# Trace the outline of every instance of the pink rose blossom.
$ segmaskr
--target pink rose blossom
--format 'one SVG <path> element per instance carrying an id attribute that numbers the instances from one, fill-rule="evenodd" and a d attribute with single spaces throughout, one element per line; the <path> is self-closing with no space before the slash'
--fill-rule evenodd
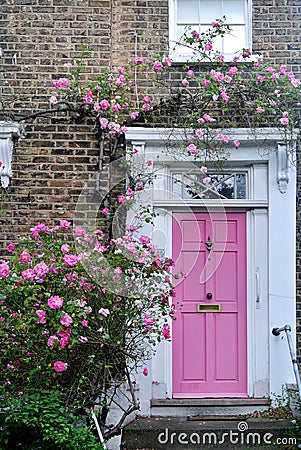
<path id="1" fill-rule="evenodd" d="M 286 65 L 281 65 L 280 67 L 280 71 L 281 75 L 285 76 L 287 72 L 287 68 Z"/>
<path id="2" fill-rule="evenodd" d="M 60 323 L 64 326 L 68 327 L 73 321 L 70 315 L 64 312 L 61 319 L 60 318 Z"/>
<path id="3" fill-rule="evenodd" d="M 100 310 L 99 308 L 98 314 L 103 315 L 105 317 L 107 317 L 110 313 L 108 309 L 102 308 Z"/>
<path id="4" fill-rule="evenodd" d="M 200 129 L 199 129 L 195 131 L 195 134 L 198 139 L 202 139 L 204 135 L 202 130 Z"/>
<path id="5" fill-rule="evenodd" d="M 192 155 L 196 155 L 200 152 L 199 151 L 195 145 L 193 144 L 191 144 L 186 147 L 187 152 L 191 154 Z"/>
<path id="6" fill-rule="evenodd" d="M 67 244 L 63 244 L 61 247 L 61 251 L 64 253 L 68 253 L 70 249 L 69 245 Z"/>
<path id="7" fill-rule="evenodd" d="M 206 166 L 202 166 L 200 169 L 201 173 L 205 174 L 206 172 L 207 174 L 207 167 Z"/>
<path id="8" fill-rule="evenodd" d="M 72 254 L 65 254 L 63 260 L 66 266 L 72 267 L 76 265 L 79 261 L 79 256 Z"/>
<path id="9" fill-rule="evenodd" d="M 126 201 L 126 197 L 123 195 L 119 195 L 118 198 L 118 202 L 121 204 L 125 202 Z"/>
<path id="10" fill-rule="evenodd" d="M 61 361 L 57 361 L 55 362 L 53 367 L 54 367 L 55 372 L 59 373 L 60 372 L 66 371 L 68 367 L 68 364 Z"/>
<path id="11" fill-rule="evenodd" d="M 206 185 L 209 184 L 211 182 L 211 178 L 210 177 L 205 177 L 202 181 L 204 182 L 202 183 Z"/>
<path id="12" fill-rule="evenodd" d="M 240 145 L 240 141 L 236 140 L 233 140 L 233 144 L 237 149 Z"/>
<path id="13" fill-rule="evenodd" d="M 77 237 L 81 237 L 81 236 L 85 235 L 86 231 L 83 227 L 79 226 L 78 225 L 75 229 L 75 234 Z"/>
<path id="14" fill-rule="evenodd" d="M 263 108 L 260 106 L 256 108 L 256 111 L 260 114 L 262 114 L 264 112 L 264 108 Z"/>
<path id="15" fill-rule="evenodd" d="M 190 83 L 189 82 L 185 77 L 182 81 L 182 86 L 184 87 L 188 87 Z"/>
<path id="16" fill-rule="evenodd" d="M 217 28 L 217 29 L 221 28 L 221 24 L 219 22 L 215 21 L 213 21 L 211 25 L 213 28 Z"/>
<path id="17" fill-rule="evenodd" d="M 63 229 L 69 229 L 71 225 L 71 222 L 70 222 L 66 220 L 61 220 L 60 223 L 60 228 Z"/>
<path id="18" fill-rule="evenodd" d="M 42 277 L 48 273 L 49 272 L 49 268 L 46 263 L 42 261 L 42 262 L 34 266 L 34 270 L 38 277 Z"/>
<path id="19" fill-rule="evenodd" d="M 144 313 L 144 318 L 143 320 L 144 324 L 149 325 L 153 324 L 154 320 L 154 319 L 148 316 L 148 314 Z"/>
<path id="20" fill-rule="evenodd" d="M 104 215 L 108 215 L 109 213 L 109 209 L 106 207 L 102 209 L 102 214 Z"/>
<path id="21" fill-rule="evenodd" d="M 194 77 L 195 75 L 194 71 L 190 69 L 187 71 L 187 76 L 190 77 Z"/>
<path id="22" fill-rule="evenodd" d="M 232 67 L 230 67 L 229 72 L 229 74 L 235 76 L 237 74 L 238 70 L 238 68 L 234 66 Z"/>
<path id="23" fill-rule="evenodd" d="M 53 82 L 53 86 L 56 88 L 60 88 L 64 89 L 68 87 L 69 82 L 68 79 L 63 77 L 64 78 L 59 78 L 59 80 L 54 80 Z"/>
<path id="24" fill-rule="evenodd" d="M 164 324 L 162 332 L 164 338 L 166 339 L 170 339 L 171 335 L 170 334 L 170 327 L 167 323 L 165 324 Z"/>
<path id="25" fill-rule="evenodd" d="M 282 117 L 280 120 L 281 125 L 287 125 L 289 124 L 289 120 L 288 117 Z"/>
<path id="26" fill-rule="evenodd" d="M 135 64 L 139 65 L 143 64 L 143 58 L 141 57 L 136 57 L 135 60 Z"/>
<path id="27" fill-rule="evenodd" d="M 64 66 L 67 68 L 72 68 L 73 67 L 72 63 L 68 62 L 63 64 L 65 65 Z"/>
<path id="28" fill-rule="evenodd" d="M 220 140 L 224 143 L 228 143 L 229 141 L 229 136 L 222 133 L 219 133 L 216 135 L 216 139 Z"/>
<path id="29" fill-rule="evenodd" d="M 143 375 L 146 376 L 147 376 L 149 372 L 147 368 L 145 367 L 143 370 Z"/>
<path id="30" fill-rule="evenodd" d="M 211 84 L 211 81 L 206 79 L 203 79 L 203 84 L 205 87 Z"/>
<path id="31" fill-rule="evenodd" d="M 0 279 L 3 279 L 8 277 L 10 273 L 10 270 L 8 264 L 4 263 L 3 263 L 1 264 L 0 265 Z"/>
<path id="32" fill-rule="evenodd" d="M 171 67 L 172 65 L 172 60 L 170 58 L 166 57 L 164 57 L 163 60 L 164 65 L 168 67 Z"/>
<path id="33" fill-rule="evenodd" d="M 15 249 L 16 245 L 12 243 L 9 243 L 6 248 L 8 252 L 11 252 Z M 1 167 L 2 162 L 0 165 Z"/>
<path id="34" fill-rule="evenodd" d="M 38 310 L 37 309 L 36 314 L 40 320 L 39 323 L 44 324 L 46 323 L 46 311 L 40 310 Z"/>
<path id="35" fill-rule="evenodd" d="M 87 321 L 86 319 L 82 321 L 81 324 L 83 327 L 87 327 L 88 325 L 88 319 Z"/>
<path id="36" fill-rule="evenodd" d="M 151 100 L 152 99 L 148 96 L 144 96 L 146 97 L 142 97 L 144 98 L 142 99 L 144 103 L 150 104 Z"/>
<path id="37" fill-rule="evenodd" d="M 58 339 L 56 336 L 50 336 L 47 342 L 47 346 L 51 347 L 52 346 L 56 343 L 54 342 L 59 340 Z"/>
<path id="38" fill-rule="evenodd" d="M 213 47 L 212 43 L 206 43 L 204 47 L 205 51 L 211 51 Z"/>
<path id="39" fill-rule="evenodd" d="M 162 65 L 161 61 L 158 60 L 154 62 L 152 68 L 156 71 L 161 71 L 163 67 L 163 63 Z"/>
<path id="40" fill-rule="evenodd" d="M 57 104 L 58 102 L 58 100 L 56 96 L 51 96 L 49 100 L 51 104 Z"/>
<path id="41" fill-rule="evenodd" d="M 114 273 L 117 275 L 119 275 L 123 272 L 122 271 L 121 267 L 117 267 L 114 269 Z"/>
<path id="42" fill-rule="evenodd" d="M 151 241 L 150 237 L 149 237 L 145 235 L 141 235 L 139 238 L 140 243 L 145 244 L 146 244 L 150 243 L 150 239 Z"/>
<path id="43" fill-rule="evenodd" d="M 58 296 L 51 296 L 48 300 L 48 306 L 52 309 L 58 309 L 62 307 L 63 303 L 63 299 Z"/>
<path id="44" fill-rule="evenodd" d="M 126 192 L 126 196 L 131 197 L 134 195 L 134 191 L 130 188 L 127 188 Z"/>
<path id="45" fill-rule="evenodd" d="M 135 120 L 139 115 L 139 112 L 138 111 L 134 111 L 130 113 L 130 118 L 131 120 Z"/>
<path id="46" fill-rule="evenodd" d="M 19 258 L 19 261 L 24 262 L 30 261 L 31 259 L 31 255 L 28 253 L 22 253 Z"/>
<path id="47" fill-rule="evenodd" d="M 33 280 L 35 278 L 35 274 L 34 270 L 30 269 L 28 269 L 22 272 L 22 277 L 25 279 L 29 280 Z"/>

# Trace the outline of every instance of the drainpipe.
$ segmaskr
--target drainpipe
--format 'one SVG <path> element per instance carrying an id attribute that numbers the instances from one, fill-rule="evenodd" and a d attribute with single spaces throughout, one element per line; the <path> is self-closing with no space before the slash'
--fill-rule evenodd
<path id="1" fill-rule="evenodd" d="M 275 336 L 279 336 L 281 332 L 285 332 L 286 334 L 288 345 L 294 372 L 300 400 L 301 402 L 301 384 L 299 370 L 293 343 L 291 336 L 291 327 L 290 325 L 286 325 L 280 328 L 278 327 L 273 328 L 271 333 Z"/>

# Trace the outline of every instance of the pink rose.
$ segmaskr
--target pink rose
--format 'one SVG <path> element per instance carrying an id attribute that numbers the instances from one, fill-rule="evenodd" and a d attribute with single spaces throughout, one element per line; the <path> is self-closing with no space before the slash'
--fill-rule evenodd
<path id="1" fill-rule="evenodd" d="M 147 368 L 144 368 L 143 371 L 143 375 L 146 376 L 147 376 L 149 372 Z"/>
<path id="2" fill-rule="evenodd" d="M 148 244 L 150 242 L 150 238 L 149 237 L 145 235 L 141 235 L 139 239 L 140 243 L 144 244 Z"/>
<path id="3" fill-rule="evenodd" d="M 124 195 L 119 195 L 118 198 L 118 202 L 121 204 L 125 202 L 126 198 Z"/>
<path id="4" fill-rule="evenodd" d="M 22 277 L 25 279 L 29 280 L 33 280 L 35 278 L 35 274 L 34 270 L 30 269 L 28 269 L 22 272 Z"/>
<path id="5" fill-rule="evenodd" d="M 79 261 L 79 257 L 77 255 L 71 254 L 65 254 L 63 259 L 66 266 L 72 267 L 76 265 Z"/>
<path id="6" fill-rule="evenodd" d="M 30 261 L 31 259 L 31 255 L 28 253 L 22 253 L 19 258 L 19 261 L 24 262 Z"/>
<path id="7" fill-rule="evenodd" d="M 11 252 L 15 249 L 16 245 L 12 243 L 11 243 L 9 244 L 8 244 L 6 248 L 7 250 L 7 251 Z M 1 168 L 1 164 L 2 164 L 1 162 L 0 166 Z"/>
<path id="8" fill-rule="evenodd" d="M 39 323 L 44 324 L 46 323 L 46 311 L 40 310 L 38 310 L 37 309 L 36 314 L 40 320 Z"/>
<path id="9" fill-rule="evenodd" d="M 52 309 L 57 309 L 62 307 L 63 303 L 63 299 L 58 296 L 51 296 L 48 300 L 48 306 Z"/>
<path id="10" fill-rule="evenodd" d="M 45 275 L 49 272 L 49 268 L 43 261 L 34 266 L 34 270 L 38 277 L 41 277 Z"/>
<path id="11" fill-rule="evenodd" d="M 71 225 L 71 222 L 70 222 L 66 220 L 61 220 L 60 223 L 60 228 L 65 229 L 69 229 Z"/>
<path id="12" fill-rule="evenodd" d="M 154 62 L 153 66 L 152 66 L 155 71 L 161 71 L 163 67 L 163 63 L 162 65 L 161 61 L 158 60 Z"/>
<path id="13" fill-rule="evenodd" d="M 10 273 L 10 271 L 9 267 L 7 263 L 3 263 L 1 264 L 0 265 L 0 278 L 3 279 L 8 277 Z"/>
<path id="14" fill-rule="evenodd" d="M 103 315 L 105 317 L 107 317 L 110 313 L 108 309 L 102 308 L 98 311 L 98 314 Z"/>
<path id="15" fill-rule="evenodd" d="M 186 147 L 187 152 L 191 154 L 191 155 L 195 155 L 199 153 L 199 152 L 197 148 L 194 144 L 191 144 Z"/>
<path id="16" fill-rule="evenodd" d="M 55 336 L 50 336 L 48 340 L 47 345 L 48 346 L 50 347 L 54 345 L 55 341 L 56 341 L 59 339 Z"/>
<path id="17" fill-rule="evenodd" d="M 61 361 L 56 361 L 54 364 L 54 368 L 55 372 L 59 373 L 60 372 L 66 371 L 68 366 L 68 364 Z"/>
<path id="18" fill-rule="evenodd" d="M 70 315 L 66 313 L 63 313 L 61 320 L 60 318 L 60 323 L 64 326 L 68 327 L 73 321 Z"/>
<path id="19" fill-rule="evenodd" d="M 164 338 L 166 339 L 170 339 L 171 335 L 170 334 L 170 326 L 168 324 L 164 324 L 162 332 Z"/>
<path id="20" fill-rule="evenodd" d="M 61 247 L 61 251 L 64 253 L 68 253 L 70 249 L 69 245 L 67 244 L 63 244 Z"/>

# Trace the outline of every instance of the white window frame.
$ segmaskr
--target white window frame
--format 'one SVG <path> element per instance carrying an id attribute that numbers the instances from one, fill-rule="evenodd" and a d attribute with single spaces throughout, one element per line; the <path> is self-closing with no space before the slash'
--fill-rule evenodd
<path id="1" fill-rule="evenodd" d="M 174 62 L 180 62 L 193 61 L 192 53 L 181 51 L 179 47 L 175 49 L 175 45 L 177 41 L 177 0 L 169 0 L 169 55 Z M 252 0 L 245 0 L 245 11 L 246 21 L 245 25 L 246 29 L 246 43 L 240 47 L 250 48 L 252 51 Z M 235 55 L 234 53 L 228 53 L 224 55 L 226 61 L 231 61 Z"/>

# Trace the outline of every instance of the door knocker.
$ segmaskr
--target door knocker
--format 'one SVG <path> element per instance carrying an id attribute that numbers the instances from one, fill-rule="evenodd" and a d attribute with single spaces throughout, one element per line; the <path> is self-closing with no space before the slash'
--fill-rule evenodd
<path id="1" fill-rule="evenodd" d="M 211 251 L 214 245 L 213 240 L 212 242 L 210 236 L 208 236 L 208 238 L 206 242 L 205 243 L 206 247 L 209 252 Z"/>

